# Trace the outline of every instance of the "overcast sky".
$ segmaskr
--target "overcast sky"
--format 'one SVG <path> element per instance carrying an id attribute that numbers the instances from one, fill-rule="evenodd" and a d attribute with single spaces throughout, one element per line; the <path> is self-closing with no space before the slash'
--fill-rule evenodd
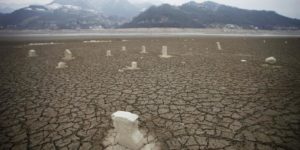
<path id="1" fill-rule="evenodd" d="M 235 6 L 241 8 L 249 9 L 262 10 L 273 10 L 279 13 L 280 14 L 294 18 L 299 18 L 300 20 L 300 12 L 298 7 L 300 6 L 300 0 L 210 0 L 220 3 L 228 5 Z M 50 2 L 53 0 L 0 0 L 0 6 L 1 4 L 12 5 L 19 5 L 23 6 L 31 4 L 45 4 Z M 168 3 L 175 5 L 179 5 L 186 2 L 191 1 L 189 0 L 130 0 L 128 1 L 135 2 L 148 2 L 155 3 L 157 4 L 161 2 Z M 197 2 L 202 2 L 206 0 L 204 0 L 194 0 Z"/>

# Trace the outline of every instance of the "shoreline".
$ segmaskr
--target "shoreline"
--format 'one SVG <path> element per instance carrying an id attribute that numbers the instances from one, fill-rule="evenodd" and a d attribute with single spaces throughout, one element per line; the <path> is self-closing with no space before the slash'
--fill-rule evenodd
<path id="1" fill-rule="evenodd" d="M 133 28 L 131 29 L 114 29 L 92 30 L 0 30 L 0 41 L 31 40 L 42 40 L 77 39 L 100 38 L 123 38 L 148 37 L 300 37 L 300 30 L 293 31 L 291 30 L 248 30 L 226 29 L 195 29 L 163 28 Z"/>

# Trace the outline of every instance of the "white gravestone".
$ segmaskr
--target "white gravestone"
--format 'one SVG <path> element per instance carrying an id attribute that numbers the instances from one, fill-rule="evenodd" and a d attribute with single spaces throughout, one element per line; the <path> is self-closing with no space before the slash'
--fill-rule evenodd
<path id="1" fill-rule="evenodd" d="M 36 51 L 34 50 L 29 50 L 28 55 L 28 57 L 37 57 Z"/>
<path id="2" fill-rule="evenodd" d="M 265 62 L 271 64 L 275 64 L 277 61 L 275 57 L 269 57 L 265 59 Z"/>
<path id="3" fill-rule="evenodd" d="M 107 56 L 112 56 L 111 51 L 112 50 L 107 50 L 106 55 Z"/>
<path id="4" fill-rule="evenodd" d="M 148 53 L 146 52 L 146 48 L 143 44 L 141 53 Z"/>
<path id="5" fill-rule="evenodd" d="M 58 69 L 68 68 L 67 67 L 67 66 L 65 62 L 59 62 L 57 66 L 55 67 Z"/>
<path id="6" fill-rule="evenodd" d="M 134 70 L 141 69 L 137 67 L 137 62 L 132 62 L 130 67 L 127 66 L 126 69 L 129 70 Z"/>
<path id="7" fill-rule="evenodd" d="M 75 56 L 74 58 L 72 52 L 68 49 L 66 49 L 64 53 L 64 58 L 62 59 L 67 60 L 71 60 L 75 59 Z"/>
<path id="8" fill-rule="evenodd" d="M 120 111 L 118 111 L 112 114 L 113 125 L 117 133 L 117 135 L 116 139 L 117 143 L 130 149 L 135 150 L 141 149 L 144 146 L 145 142 L 143 134 L 139 131 L 138 124 L 138 115 L 128 112 Z"/>
<path id="9" fill-rule="evenodd" d="M 167 46 L 162 46 L 162 55 L 159 56 L 162 58 L 169 58 L 173 56 L 169 55 L 168 56 L 167 50 L 168 50 Z"/>
<path id="10" fill-rule="evenodd" d="M 122 46 L 122 51 L 126 51 L 126 47 L 124 46 Z"/>
<path id="11" fill-rule="evenodd" d="M 222 50 L 222 48 L 220 42 L 216 42 L 218 50 Z"/>

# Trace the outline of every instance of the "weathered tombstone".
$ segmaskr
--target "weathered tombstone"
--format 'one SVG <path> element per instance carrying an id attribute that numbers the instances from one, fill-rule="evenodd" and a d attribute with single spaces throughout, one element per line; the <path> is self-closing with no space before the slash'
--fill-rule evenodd
<path id="1" fill-rule="evenodd" d="M 137 62 L 132 62 L 130 67 L 127 66 L 125 69 L 130 70 L 134 70 L 141 69 L 137 67 Z"/>
<path id="2" fill-rule="evenodd" d="M 67 66 L 65 62 L 59 62 L 57 66 L 55 67 L 58 69 L 68 68 L 67 67 Z"/>
<path id="3" fill-rule="evenodd" d="M 139 68 L 137 66 L 137 62 L 132 62 L 131 64 L 132 66 L 131 67 L 135 69 Z"/>
<path id="4" fill-rule="evenodd" d="M 266 43 L 266 40 L 263 40 L 263 43 Z"/>
<path id="5" fill-rule="evenodd" d="M 72 60 L 76 58 L 74 56 L 73 58 L 72 52 L 68 49 L 66 49 L 64 53 L 64 58 L 62 59 L 67 60 Z"/>
<path id="6" fill-rule="evenodd" d="M 146 48 L 143 44 L 141 53 L 148 53 L 146 52 Z"/>
<path id="7" fill-rule="evenodd" d="M 124 46 L 122 46 L 122 51 L 126 51 L 126 47 Z"/>
<path id="8" fill-rule="evenodd" d="M 169 55 L 168 56 L 167 50 L 168 50 L 167 46 L 162 46 L 162 55 L 159 56 L 162 58 L 169 58 L 173 56 Z"/>
<path id="9" fill-rule="evenodd" d="M 107 50 L 106 55 L 107 56 L 112 56 L 111 51 L 112 50 Z"/>
<path id="10" fill-rule="evenodd" d="M 138 115 L 128 112 L 122 111 L 118 111 L 112 114 L 113 125 L 117 133 L 117 137 L 116 138 L 117 143 L 130 149 L 135 150 L 141 149 L 145 143 L 144 137 L 142 133 L 139 131 L 138 124 Z"/>
<path id="11" fill-rule="evenodd" d="M 265 59 L 265 62 L 271 64 L 275 64 L 277 62 L 276 58 L 272 56 L 273 57 L 269 57 Z"/>
<path id="12" fill-rule="evenodd" d="M 29 50 L 28 55 L 28 57 L 37 57 L 36 51 L 32 49 L 33 50 Z"/>
<path id="13" fill-rule="evenodd" d="M 222 48 L 220 42 L 216 42 L 218 50 L 222 50 Z"/>

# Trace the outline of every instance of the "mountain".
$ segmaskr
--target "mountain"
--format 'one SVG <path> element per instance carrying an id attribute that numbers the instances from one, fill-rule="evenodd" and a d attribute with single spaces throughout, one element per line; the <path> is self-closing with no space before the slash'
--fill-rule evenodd
<path id="1" fill-rule="evenodd" d="M 62 5 L 55 3 L 43 6 L 41 5 L 33 5 L 14 11 L 13 13 L 0 15 L 0 28 L 9 29 L 76 29 L 81 28 L 79 29 L 100 28 L 109 28 L 120 25 L 120 19 L 112 17 L 108 17 L 98 12 L 92 10 L 82 9 L 81 7 L 70 5 Z"/>
<path id="2" fill-rule="evenodd" d="M 131 3 L 127 0 L 55 0 L 51 3 L 55 3 L 64 5 L 68 5 L 77 6 L 86 9 L 94 10 L 100 12 L 101 12 L 105 15 L 110 16 L 117 16 L 127 18 L 131 18 L 139 14 L 140 10 L 141 9 L 137 6 Z"/>
<path id="3" fill-rule="evenodd" d="M 143 12 L 132 20 L 132 21 L 121 26 L 123 28 L 133 28 L 156 27 L 168 27 L 191 28 L 214 27 L 246 28 L 265 29 L 300 29 L 300 20 L 290 18 L 280 15 L 273 11 L 267 11 L 247 10 L 220 4 L 213 2 L 207 1 L 202 3 L 190 2 L 184 4 L 180 6 L 173 6 L 165 4 L 158 6 L 154 6 L 150 8 Z"/>
<path id="4" fill-rule="evenodd" d="M 119 26 L 124 23 L 130 21 L 133 17 L 137 15 L 142 11 L 149 7 L 150 7 L 151 3 L 140 3 L 135 5 L 131 3 L 127 0 L 55 0 L 49 4 L 43 5 L 32 5 L 16 10 L 11 13 L 4 14 L 0 14 L 0 29 L 79 29 L 77 28 L 83 29 L 94 28 L 92 29 L 107 28 L 113 28 Z"/>

